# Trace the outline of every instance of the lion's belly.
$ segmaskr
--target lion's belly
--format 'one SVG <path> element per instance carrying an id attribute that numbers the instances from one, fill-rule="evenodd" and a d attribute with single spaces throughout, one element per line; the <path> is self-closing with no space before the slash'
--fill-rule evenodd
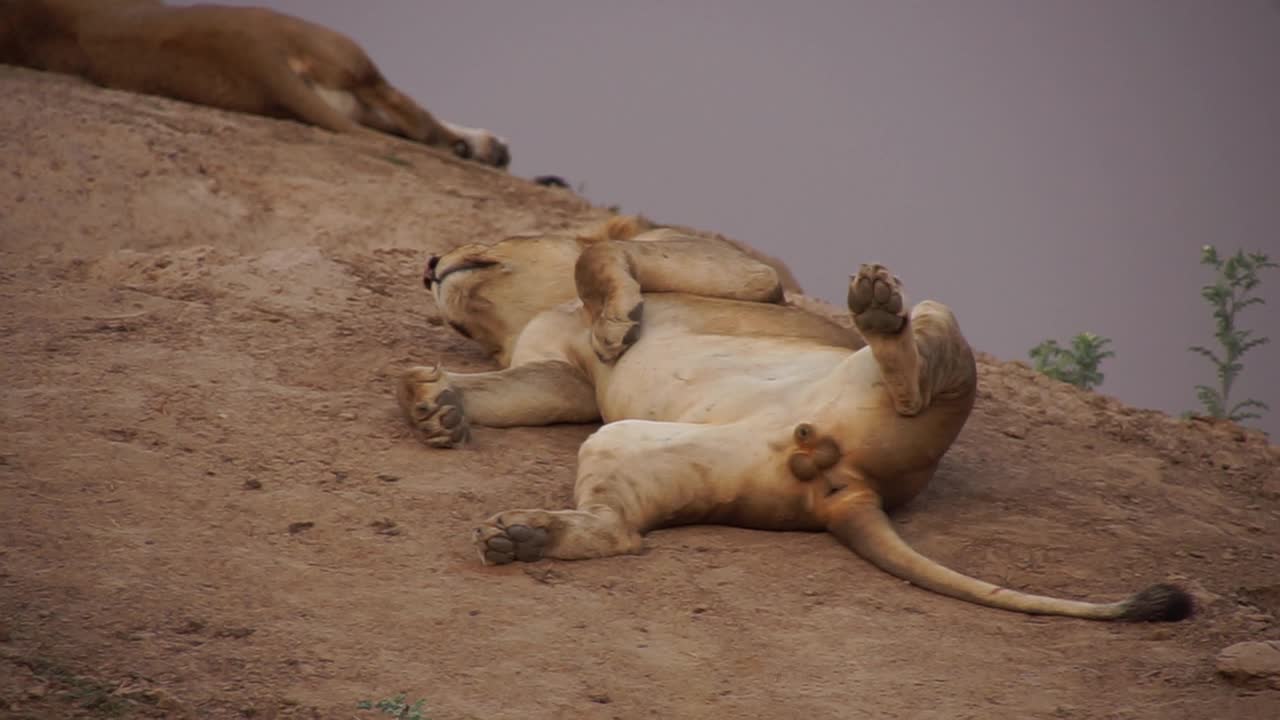
<path id="1" fill-rule="evenodd" d="M 799 405 L 797 394 L 806 393 L 830 374 L 850 355 L 849 350 L 813 345 L 798 348 L 795 341 L 777 341 L 745 337 L 653 333 L 632 347 L 610 370 L 597 378 L 597 396 L 604 421 L 636 419 L 698 423 L 724 423 L 738 421 L 750 416 Z"/>
<path id="2" fill-rule="evenodd" d="M 733 424 L 742 429 L 742 442 L 768 443 L 787 455 L 794 428 L 800 423 L 811 423 L 819 435 L 835 439 L 842 453 L 840 465 L 862 475 L 891 506 L 907 501 L 923 488 L 962 424 L 968 409 L 939 405 L 913 417 L 899 416 L 883 386 L 878 364 L 868 348 L 851 353 L 848 349 L 798 345 L 793 341 L 766 341 L 754 338 L 653 333 L 631 348 L 611 370 L 597 377 L 597 397 L 605 422 L 630 419 L 707 424 Z M 796 481 L 780 462 L 777 477 L 758 479 L 774 489 L 793 488 Z M 746 516 L 738 518 L 738 524 L 756 525 Z M 760 486 L 754 492 L 762 498 L 768 495 Z"/>

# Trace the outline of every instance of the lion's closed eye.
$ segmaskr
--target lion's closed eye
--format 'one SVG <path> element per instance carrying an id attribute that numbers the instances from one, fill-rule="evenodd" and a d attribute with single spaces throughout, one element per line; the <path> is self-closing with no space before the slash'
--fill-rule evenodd
<path id="1" fill-rule="evenodd" d="M 442 283 L 450 275 L 456 272 L 466 271 L 488 267 L 498 264 L 497 260 L 486 258 L 466 258 L 435 273 L 435 279 L 437 283 Z"/>

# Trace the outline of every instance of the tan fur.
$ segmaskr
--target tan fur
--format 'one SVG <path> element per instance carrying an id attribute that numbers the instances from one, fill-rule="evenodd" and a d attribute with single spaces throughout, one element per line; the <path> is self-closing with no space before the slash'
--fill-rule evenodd
<path id="1" fill-rule="evenodd" d="M 388 83 L 362 48 L 347 36 L 320 25 L 263 8 L 205 5 L 168 7 L 158 0 L 0 0 L 0 62 L 82 77 L 105 87 L 166 97 L 238 112 L 293 119 L 337 132 L 353 132 L 363 127 L 402 137 L 501 168 L 511 159 L 505 143 L 490 132 L 445 124 Z"/>
<path id="2" fill-rule="evenodd" d="M 977 391 L 975 359 L 948 307 L 930 300 L 908 307 L 899 280 L 881 265 L 864 265 L 850 281 L 848 302 L 857 332 L 779 300 L 777 272 L 722 240 L 649 227 L 637 218 L 619 218 L 580 236 L 513 237 L 490 246 L 465 246 L 429 262 L 426 280 L 446 321 L 493 351 L 504 370 L 462 375 L 420 366 L 407 371 L 397 386 L 399 404 L 417 433 L 433 447 L 454 447 L 467 441 L 472 424 L 495 427 L 604 420 L 580 450 L 574 510 L 521 509 L 496 514 L 476 530 L 475 542 L 484 562 L 602 557 L 641 550 L 644 532 L 681 523 L 718 523 L 773 530 L 826 530 L 880 568 L 935 592 L 1002 609 L 1097 619 L 1178 620 L 1190 613 L 1190 599 L 1177 588 L 1159 585 L 1116 603 L 1091 603 L 1025 594 L 962 575 L 916 553 L 898 535 L 884 512 L 913 498 L 926 486 L 969 415 Z"/>
<path id="3" fill-rule="evenodd" d="M 579 239 L 585 243 L 591 243 L 603 240 L 628 240 L 653 230 L 666 229 L 687 237 L 706 238 L 717 240 L 728 244 L 752 259 L 770 267 L 777 273 L 779 282 L 786 293 L 801 294 L 803 290 L 790 269 L 785 263 L 746 244 L 717 233 L 709 233 L 678 225 L 665 225 L 657 223 L 641 215 L 618 215 L 580 235 Z"/>

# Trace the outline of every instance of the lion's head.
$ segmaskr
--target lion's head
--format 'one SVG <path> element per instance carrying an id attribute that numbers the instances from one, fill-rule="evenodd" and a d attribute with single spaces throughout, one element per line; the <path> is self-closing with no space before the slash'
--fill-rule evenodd
<path id="1" fill-rule="evenodd" d="M 801 292 L 785 264 L 729 238 L 673 226 L 659 225 L 639 215 L 618 215 L 578 233 L 527 233 L 508 237 L 492 245 L 466 244 L 439 256 L 431 255 L 424 272 L 424 284 L 432 293 L 443 320 L 456 331 L 480 344 L 506 364 L 508 350 L 527 323 L 536 315 L 578 298 L 574 269 L 580 254 L 590 245 L 607 240 L 659 240 L 685 236 L 714 237 L 729 243 L 751 257 L 774 268 L 787 291 Z"/>
<path id="2" fill-rule="evenodd" d="M 466 244 L 441 255 L 430 255 L 424 273 L 424 284 L 434 298 L 442 319 L 458 333 L 477 342 L 489 352 L 502 357 L 525 325 L 536 315 L 576 298 L 573 269 L 583 246 L 574 236 L 531 234 L 509 237 L 491 245 Z"/>
<path id="3" fill-rule="evenodd" d="M 505 362 L 505 353 L 527 323 L 537 314 L 578 298 L 573 271 L 584 247 L 603 240 L 632 239 L 656 228 L 654 224 L 640 216 L 616 216 L 579 233 L 527 233 L 511 236 L 491 245 L 467 244 L 438 256 L 430 255 L 424 273 L 424 284 L 433 296 L 443 321 L 462 335 L 475 341 Z"/>

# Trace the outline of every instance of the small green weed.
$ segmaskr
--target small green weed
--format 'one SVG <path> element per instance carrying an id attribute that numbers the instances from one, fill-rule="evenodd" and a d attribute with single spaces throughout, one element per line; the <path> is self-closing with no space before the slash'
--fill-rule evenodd
<path id="1" fill-rule="evenodd" d="M 94 717 L 113 718 L 123 716 L 132 706 L 131 698 L 119 696 L 111 685 L 76 673 L 55 662 L 38 658 L 25 658 L 17 661 L 43 680 L 61 689 L 63 696 L 88 712 Z"/>
<path id="2" fill-rule="evenodd" d="M 391 697 L 376 701 L 362 700 L 357 703 L 357 708 L 364 710 L 376 710 L 397 720 L 428 720 L 424 714 L 425 699 L 420 699 L 409 706 L 404 692 Z"/>
<path id="3" fill-rule="evenodd" d="M 1112 340 L 1085 331 L 1073 337 L 1069 348 L 1061 346 L 1056 340 L 1045 340 L 1030 350 L 1029 355 L 1034 361 L 1035 370 L 1054 378 L 1071 384 L 1086 390 L 1090 390 L 1102 384 L 1105 375 L 1098 369 L 1103 359 L 1114 356 L 1114 352 L 1104 349 Z"/>
<path id="4" fill-rule="evenodd" d="M 1202 247 L 1201 263 L 1213 267 L 1217 274 L 1214 283 L 1203 287 L 1200 294 L 1210 305 L 1216 325 L 1214 336 L 1221 348 L 1220 353 L 1199 345 L 1188 349 L 1209 359 L 1215 366 L 1218 383 L 1216 387 L 1196 385 L 1197 396 L 1207 415 L 1236 422 L 1261 418 L 1260 412 L 1269 410 L 1268 404 L 1251 398 L 1231 406 L 1229 399 L 1233 384 L 1243 369 L 1240 359 L 1247 351 L 1270 341 L 1265 337 L 1253 337 L 1253 331 L 1236 328 L 1237 314 L 1249 305 L 1264 304 L 1264 300 L 1250 294 L 1260 283 L 1258 275 L 1262 269 L 1279 267 L 1263 253 L 1245 253 L 1241 251 L 1224 259 L 1211 244 Z"/>

